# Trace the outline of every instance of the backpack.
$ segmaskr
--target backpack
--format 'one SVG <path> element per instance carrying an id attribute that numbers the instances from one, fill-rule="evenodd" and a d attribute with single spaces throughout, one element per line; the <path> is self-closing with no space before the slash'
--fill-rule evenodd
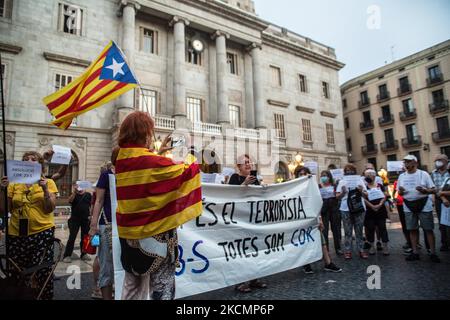
<path id="1" fill-rule="evenodd" d="M 349 191 L 348 193 L 347 202 L 350 214 L 359 214 L 365 212 L 365 208 L 363 202 L 362 194 L 359 190 L 359 189 L 355 188 L 355 189 Z"/>

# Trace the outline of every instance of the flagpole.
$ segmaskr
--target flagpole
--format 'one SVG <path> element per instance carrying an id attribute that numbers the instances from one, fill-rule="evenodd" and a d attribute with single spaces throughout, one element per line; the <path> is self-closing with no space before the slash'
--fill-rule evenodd
<path id="1" fill-rule="evenodd" d="M 3 73 L 1 72 L 2 58 L 0 53 L 0 84 L 2 111 L 1 109 L 2 115 L 2 123 L 3 145 L 3 156 L 4 170 L 3 175 L 7 177 L 7 167 L 6 144 L 6 139 L 5 106 L 4 94 Z M 9 263 L 8 256 L 9 252 L 8 233 L 8 199 L 6 190 L 4 190 L 4 209 L 5 209 L 4 213 L 3 222 L 5 234 L 5 249 L 6 263 L 6 267 L 7 273 L 9 270 Z M 6 67 L 5 65 L 4 73 L 6 74 Z"/>
<path id="2" fill-rule="evenodd" d="M 142 94 L 145 106 L 147 113 L 149 113 L 149 106 L 147 98 L 143 93 L 143 88 L 137 76 L 133 71 L 131 67 L 131 65 L 127 59 L 126 55 L 124 53 L 120 47 L 113 41 L 111 42 L 117 47 L 125 61 L 128 66 L 128 68 L 136 80 L 138 86 L 140 91 L 140 94 Z M 153 130 L 153 138 L 155 142 L 157 141 L 155 133 L 155 130 Z"/>

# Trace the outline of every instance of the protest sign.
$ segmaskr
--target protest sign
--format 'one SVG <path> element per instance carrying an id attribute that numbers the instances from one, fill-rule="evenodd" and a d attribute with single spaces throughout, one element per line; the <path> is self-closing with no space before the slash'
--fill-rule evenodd
<path id="1" fill-rule="evenodd" d="M 71 157 L 71 149 L 66 147 L 55 145 L 54 144 L 52 148 L 54 152 L 50 163 L 67 165 L 70 163 Z"/>
<path id="2" fill-rule="evenodd" d="M 334 180 L 336 181 L 342 179 L 344 175 L 344 173 L 343 169 L 334 169 L 329 171 L 331 172 L 331 173 Z"/>
<path id="3" fill-rule="evenodd" d="M 93 189 L 92 188 L 92 183 L 88 181 L 77 181 L 76 183 L 79 188 L 83 190 Z"/>
<path id="4" fill-rule="evenodd" d="M 361 176 L 355 175 L 346 175 L 344 176 L 343 177 L 343 181 L 347 182 L 346 183 L 346 187 L 349 189 L 353 189 L 357 188 L 360 183 L 361 185 Z"/>
<path id="5" fill-rule="evenodd" d="M 10 183 L 17 183 L 32 184 L 36 183 L 40 180 L 42 172 L 42 168 L 41 164 L 37 162 L 21 161 L 11 160 L 7 160 L 7 176 Z"/>
<path id="6" fill-rule="evenodd" d="M 304 163 L 304 166 L 310 170 L 312 175 L 318 175 L 318 163 L 314 161 L 309 161 Z"/>
<path id="7" fill-rule="evenodd" d="M 403 161 L 388 161 L 387 164 L 387 171 L 390 172 L 400 172 L 404 171 L 404 165 Z"/>

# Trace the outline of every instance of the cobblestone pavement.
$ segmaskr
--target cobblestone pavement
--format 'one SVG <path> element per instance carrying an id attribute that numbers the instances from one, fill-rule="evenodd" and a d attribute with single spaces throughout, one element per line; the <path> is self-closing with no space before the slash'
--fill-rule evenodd
<path id="1" fill-rule="evenodd" d="M 386 257 L 381 255 L 370 256 L 368 260 L 362 260 L 358 257 L 354 257 L 352 261 L 346 261 L 341 257 L 331 256 L 335 263 L 343 269 L 343 273 L 334 273 L 324 272 L 322 262 L 317 262 L 312 265 L 315 274 L 304 274 L 302 267 L 264 278 L 268 285 L 267 289 L 260 289 L 246 294 L 235 292 L 234 286 L 186 298 L 186 300 L 305 300 L 325 299 L 350 300 L 361 299 L 375 300 L 442 299 L 450 299 L 450 252 L 438 252 L 442 262 L 439 264 L 431 262 L 424 249 L 421 250 L 421 261 L 406 262 L 401 247 L 404 243 L 400 225 L 394 218 L 393 222 L 388 225 L 390 240 L 391 255 Z M 71 264 L 61 263 L 57 267 L 55 286 L 55 299 L 89 299 L 93 288 L 92 261 L 85 262 L 75 258 Z M 81 282 L 81 289 L 68 290 L 66 284 L 68 276 L 67 269 L 70 265 L 76 265 L 80 267 L 82 273 Z M 373 264 L 381 268 L 381 290 L 368 290 L 367 285 L 367 280 L 369 276 L 366 269 Z M 65 242 L 67 235 L 67 230 L 58 229 L 57 236 Z M 438 231 L 436 227 L 435 230 L 437 247 L 440 247 Z M 79 247 L 77 245 L 74 252 L 78 252 Z M 423 243 L 422 232 L 420 237 Z"/>

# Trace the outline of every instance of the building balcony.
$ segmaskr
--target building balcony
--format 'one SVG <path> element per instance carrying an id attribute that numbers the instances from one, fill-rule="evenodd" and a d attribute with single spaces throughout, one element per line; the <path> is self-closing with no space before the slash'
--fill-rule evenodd
<path id="1" fill-rule="evenodd" d="M 400 119 L 402 121 L 407 121 L 409 120 L 416 119 L 417 115 L 416 110 L 412 110 L 414 111 L 402 112 L 399 113 Z"/>
<path id="2" fill-rule="evenodd" d="M 235 131 L 235 136 L 239 138 L 246 139 L 253 139 L 257 140 L 259 137 L 259 131 L 255 129 L 240 128 L 236 128 Z"/>
<path id="3" fill-rule="evenodd" d="M 364 101 L 358 101 L 358 108 L 360 109 L 370 106 L 370 98 L 366 98 L 368 99 Z"/>
<path id="4" fill-rule="evenodd" d="M 168 130 L 172 131 L 175 130 L 175 119 L 167 117 L 160 116 L 156 116 L 155 118 L 154 116 L 155 124 L 155 128 L 157 129 Z"/>
<path id="5" fill-rule="evenodd" d="M 208 134 L 211 135 L 221 135 L 222 133 L 222 128 L 220 125 L 208 123 L 198 122 L 193 122 L 192 125 L 192 129 L 194 133 Z"/>
<path id="6" fill-rule="evenodd" d="M 390 99 L 390 93 L 391 92 L 387 91 L 386 92 L 382 94 L 378 94 L 377 97 L 377 101 L 378 103 L 386 101 Z"/>
<path id="7" fill-rule="evenodd" d="M 444 80 L 442 73 L 437 75 L 426 79 L 427 84 L 428 88 L 429 86 L 433 86 L 442 83 Z"/>
<path id="8" fill-rule="evenodd" d="M 392 115 L 391 113 L 389 117 L 380 117 L 378 120 L 379 124 L 381 127 L 390 125 L 394 123 L 395 121 L 393 113 Z"/>
<path id="9" fill-rule="evenodd" d="M 446 142 L 450 141 L 450 130 L 446 130 L 448 131 L 436 132 L 432 133 L 432 138 L 433 142 L 438 143 Z"/>
<path id="10" fill-rule="evenodd" d="M 412 88 L 410 84 L 406 84 L 408 85 L 399 86 L 401 87 L 397 88 L 397 94 L 398 96 L 402 96 L 407 95 L 412 93 Z"/>
<path id="11" fill-rule="evenodd" d="M 394 141 L 389 141 L 380 143 L 380 148 L 382 152 L 395 151 L 399 149 L 399 144 L 398 140 L 392 140 Z"/>
<path id="12" fill-rule="evenodd" d="M 374 128 L 374 122 L 375 121 L 371 120 L 366 122 L 361 122 L 360 125 L 360 130 L 363 131 L 370 130 Z"/>
<path id="13" fill-rule="evenodd" d="M 361 149 L 364 156 L 377 154 L 378 152 L 378 146 L 375 144 L 372 145 L 362 146 Z"/>
<path id="14" fill-rule="evenodd" d="M 405 148 L 411 148 L 418 147 L 422 146 L 422 141 L 421 136 L 415 136 L 417 137 L 407 138 L 403 138 L 402 141 L 402 146 Z"/>
<path id="15" fill-rule="evenodd" d="M 449 105 L 448 100 L 443 100 L 441 101 L 435 102 L 431 104 L 429 104 L 429 109 L 431 114 L 434 115 L 441 113 L 446 112 L 448 113 L 449 109 Z"/>

